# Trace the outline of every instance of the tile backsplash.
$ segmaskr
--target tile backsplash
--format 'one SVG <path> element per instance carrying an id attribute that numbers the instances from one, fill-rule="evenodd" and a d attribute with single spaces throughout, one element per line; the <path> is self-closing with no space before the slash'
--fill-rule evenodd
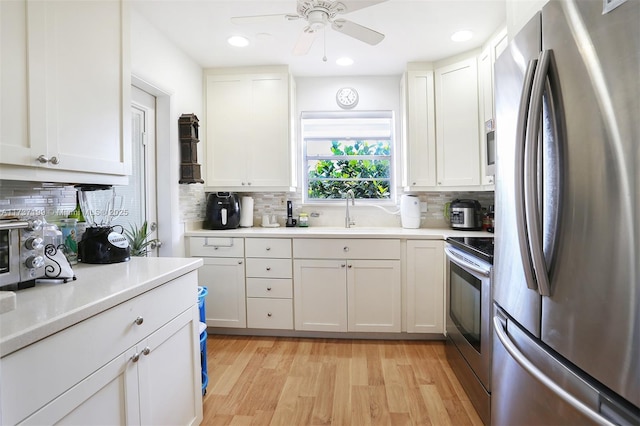
<path id="1" fill-rule="evenodd" d="M 75 209 L 76 203 L 76 191 L 74 187 L 69 185 L 33 182 L 2 180 L 0 183 L 0 217 L 17 216 L 23 217 L 30 216 L 45 216 L 46 220 L 54 223 L 58 218 L 67 217 L 69 213 Z"/>
<path id="2" fill-rule="evenodd" d="M 75 207 L 75 190 L 73 186 L 58 184 L 1 180 L 0 185 L 0 217 L 16 216 L 44 215 L 48 221 L 53 222 L 68 215 Z M 262 214 L 275 215 L 282 224 L 286 217 L 286 201 L 293 201 L 295 218 L 301 212 L 310 213 L 310 226 L 344 226 L 344 203 L 328 206 L 315 204 L 302 206 L 302 194 L 299 192 L 257 193 L 241 193 L 240 196 L 251 196 L 254 200 L 254 226 L 259 226 Z M 458 198 L 476 198 L 484 208 L 494 203 L 494 192 L 421 192 L 416 194 L 422 203 L 426 202 L 427 211 L 422 213 L 421 227 L 438 227 L 447 226 L 444 216 L 444 204 Z M 206 193 L 202 184 L 179 185 L 180 218 L 183 223 L 196 223 L 204 220 L 206 207 Z M 385 206 L 385 211 L 379 208 L 360 204 L 356 201 L 356 206 L 350 209 L 357 226 L 366 227 L 400 226 L 400 216 L 388 213 L 398 209 L 398 206 Z"/>

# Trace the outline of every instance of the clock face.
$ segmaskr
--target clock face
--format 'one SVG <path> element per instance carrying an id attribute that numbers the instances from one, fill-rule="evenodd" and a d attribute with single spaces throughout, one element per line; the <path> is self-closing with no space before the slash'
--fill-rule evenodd
<path id="1" fill-rule="evenodd" d="M 356 106 L 358 102 L 359 97 L 357 92 L 355 89 L 346 87 L 339 89 L 336 95 L 336 100 L 339 106 L 343 108 L 352 108 Z"/>

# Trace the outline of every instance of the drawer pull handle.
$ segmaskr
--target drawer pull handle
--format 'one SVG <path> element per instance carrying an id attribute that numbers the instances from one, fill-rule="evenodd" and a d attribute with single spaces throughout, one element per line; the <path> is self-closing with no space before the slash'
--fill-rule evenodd
<path id="1" fill-rule="evenodd" d="M 144 321 L 143 317 L 140 316 L 138 317 L 134 320 L 134 324 L 138 325 L 142 325 Z"/>
<path id="2" fill-rule="evenodd" d="M 271 270 L 271 267 L 266 267 L 266 270 L 269 271 Z"/>
<path id="3" fill-rule="evenodd" d="M 267 287 L 267 291 L 271 291 L 273 289 L 271 287 Z"/>
<path id="4" fill-rule="evenodd" d="M 149 347 L 145 347 L 142 352 L 142 354 L 146 356 L 147 355 L 149 355 L 151 350 L 150 349 Z"/>
<path id="5" fill-rule="evenodd" d="M 272 317 L 272 313 L 270 312 L 268 313 L 267 314 L 268 317 Z"/>
<path id="6" fill-rule="evenodd" d="M 140 357 L 140 354 L 136 352 L 131 358 L 131 361 L 136 362 L 138 362 Z"/>

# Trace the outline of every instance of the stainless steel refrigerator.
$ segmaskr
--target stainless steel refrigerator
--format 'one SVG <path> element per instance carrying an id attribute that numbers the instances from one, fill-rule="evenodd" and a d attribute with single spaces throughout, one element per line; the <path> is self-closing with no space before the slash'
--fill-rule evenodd
<path id="1" fill-rule="evenodd" d="M 497 425 L 640 424 L 640 53 L 640 0 L 551 0 L 514 38 L 495 64 L 496 106 L 496 211 L 492 383 L 492 423 Z"/>

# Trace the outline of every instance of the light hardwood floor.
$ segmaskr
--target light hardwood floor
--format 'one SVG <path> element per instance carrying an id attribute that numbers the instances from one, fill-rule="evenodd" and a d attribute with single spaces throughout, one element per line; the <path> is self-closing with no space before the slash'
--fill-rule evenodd
<path id="1" fill-rule="evenodd" d="M 209 383 L 204 400 L 204 425 L 468 425 L 483 425 L 445 359 L 444 342 L 422 341 L 384 341 L 228 336 L 209 336 L 207 342 Z"/>

